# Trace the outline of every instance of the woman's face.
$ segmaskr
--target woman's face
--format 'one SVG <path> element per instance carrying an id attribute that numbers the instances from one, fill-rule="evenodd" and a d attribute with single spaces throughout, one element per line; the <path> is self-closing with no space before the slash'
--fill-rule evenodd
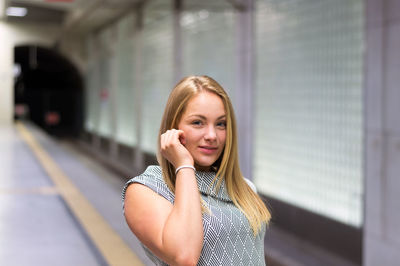
<path id="1" fill-rule="evenodd" d="M 212 92 L 205 91 L 198 94 L 188 101 L 185 112 L 184 112 L 178 125 L 178 129 L 183 130 L 185 136 L 181 138 L 181 142 L 191 154 L 194 160 L 196 169 L 203 171 L 208 171 L 210 167 L 220 156 L 224 149 L 226 138 L 226 115 L 223 103 L 220 97 Z"/>

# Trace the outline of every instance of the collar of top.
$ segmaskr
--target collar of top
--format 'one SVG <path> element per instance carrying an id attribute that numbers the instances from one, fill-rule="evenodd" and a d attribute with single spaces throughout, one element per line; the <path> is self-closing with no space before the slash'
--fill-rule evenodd
<path id="1" fill-rule="evenodd" d="M 217 193 L 216 188 L 216 186 L 220 177 L 214 181 L 216 174 L 215 172 L 211 172 L 195 171 L 195 175 L 197 180 L 198 187 L 200 192 L 205 195 L 211 196 L 218 199 L 226 201 L 232 201 L 229 196 L 226 189 L 225 180 L 223 180 L 219 189 Z"/>

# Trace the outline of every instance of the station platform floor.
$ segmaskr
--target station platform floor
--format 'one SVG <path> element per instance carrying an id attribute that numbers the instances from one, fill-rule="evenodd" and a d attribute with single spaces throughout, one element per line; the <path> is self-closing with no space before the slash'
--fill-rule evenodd
<path id="1" fill-rule="evenodd" d="M 0 128 L 0 232 L 0 265 L 15 266 L 39 266 L 104 265 L 151 265 L 151 261 L 146 256 L 139 242 L 131 232 L 125 222 L 122 211 L 121 193 L 125 180 L 100 165 L 89 157 L 84 155 L 69 145 L 51 138 L 36 127 L 28 123 L 18 123 L 14 126 Z"/>
<path id="2" fill-rule="evenodd" d="M 28 122 L 20 122 L 8 127 L 0 126 L 0 266 L 96 266 L 114 265 L 119 266 L 154 265 L 146 255 L 137 238 L 131 232 L 126 223 L 123 215 L 121 193 L 124 185 L 129 177 L 118 174 L 68 141 L 51 137 L 36 126 Z M 265 245 L 267 266 L 357 266 L 311 244 L 306 241 L 290 235 L 272 225 L 267 232 Z"/>

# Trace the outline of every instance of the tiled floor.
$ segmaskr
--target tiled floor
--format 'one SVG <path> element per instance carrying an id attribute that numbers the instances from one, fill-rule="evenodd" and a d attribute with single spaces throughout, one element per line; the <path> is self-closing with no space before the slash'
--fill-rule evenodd
<path id="1" fill-rule="evenodd" d="M 48 136 L 32 124 L 24 123 L 23 126 L 47 154 L 51 160 L 84 197 L 90 204 L 102 220 L 114 233 L 134 256 L 136 260 L 126 259 L 123 264 L 110 262 L 109 258 L 99 247 L 68 203 L 62 189 L 53 182 L 54 178 L 47 172 L 33 150 L 22 137 L 20 129 L 16 127 L 0 127 L 0 265 L 13 266 L 54 266 L 129 265 L 153 265 L 151 261 L 147 258 L 139 242 L 126 225 L 122 212 L 121 192 L 126 180 L 110 171 L 95 160 L 82 153 L 67 141 L 58 140 Z M 266 251 L 269 265 L 303 266 L 336 265 L 353 265 L 322 251 L 316 247 L 309 246 L 278 230 L 272 226 L 267 232 Z M 108 242 L 105 231 L 101 241 Z"/>
<path id="2" fill-rule="evenodd" d="M 43 266 L 50 265 L 105 265 L 109 264 L 75 216 L 59 191 L 31 150 L 21 137 L 19 131 L 14 127 L 0 127 L 0 265 L 39 265 Z M 121 198 L 120 194 L 124 184 L 124 180 L 105 169 L 91 159 L 76 151 L 73 147 L 49 137 L 32 125 L 25 124 L 25 126 L 58 166 L 94 207 L 102 217 L 145 265 L 151 265 L 138 242 L 127 226 L 122 215 Z"/>

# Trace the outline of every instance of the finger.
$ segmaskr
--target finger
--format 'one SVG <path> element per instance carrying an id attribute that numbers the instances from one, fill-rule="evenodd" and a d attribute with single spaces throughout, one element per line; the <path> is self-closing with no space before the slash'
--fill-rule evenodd
<path id="1" fill-rule="evenodd" d="M 166 133 L 166 137 L 165 141 L 168 148 L 171 144 L 172 138 L 172 132 L 171 130 L 167 130 Z"/>
<path id="2" fill-rule="evenodd" d="M 161 150 L 165 150 L 165 134 L 164 132 L 161 136 L 160 143 Z"/>
<path id="3" fill-rule="evenodd" d="M 184 145 L 186 144 L 186 140 L 185 133 L 183 130 L 177 130 L 178 132 L 178 137 L 181 144 Z"/>
<path id="4" fill-rule="evenodd" d="M 176 139 L 178 143 L 184 145 L 185 143 L 185 138 L 184 131 L 180 130 L 176 130 Z"/>
<path id="5" fill-rule="evenodd" d="M 179 136 L 178 130 L 173 129 L 171 132 L 172 138 L 172 139 L 176 144 L 177 140 L 178 142 Z"/>
<path id="6" fill-rule="evenodd" d="M 171 132 L 168 130 L 162 134 L 163 138 L 164 145 L 167 145 L 170 137 Z"/>

